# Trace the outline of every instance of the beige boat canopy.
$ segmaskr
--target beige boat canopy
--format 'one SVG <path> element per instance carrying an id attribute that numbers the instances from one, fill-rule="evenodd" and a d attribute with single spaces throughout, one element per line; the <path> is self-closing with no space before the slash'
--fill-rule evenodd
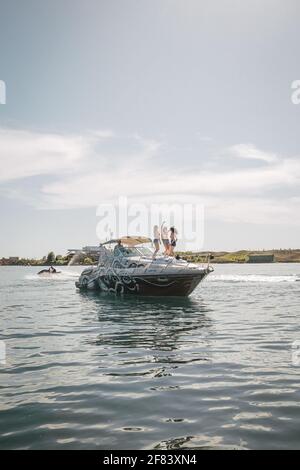
<path id="1" fill-rule="evenodd" d="M 107 241 L 101 245 L 104 245 L 116 243 L 120 242 L 121 240 L 121 244 L 125 246 L 134 246 L 146 243 L 148 243 L 152 242 L 151 238 L 138 236 L 125 236 L 120 238 Z"/>

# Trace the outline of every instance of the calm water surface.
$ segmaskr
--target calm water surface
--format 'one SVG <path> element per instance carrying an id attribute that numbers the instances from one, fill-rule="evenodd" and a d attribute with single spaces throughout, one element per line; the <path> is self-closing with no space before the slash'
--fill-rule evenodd
<path id="1" fill-rule="evenodd" d="M 300 308 L 300 264 L 274 265 L 216 265 L 215 270 L 188 299 L 128 298 L 79 293 L 73 284 L 80 270 L 76 267 L 65 268 L 62 277 L 54 279 L 39 279 L 34 268 L 0 267 L 0 339 L 6 342 L 7 364 L 0 364 L 0 448 L 19 449 L 118 449 L 227 448 L 300 448 L 300 367 L 292 363 L 292 343 L 300 338 L 299 318 Z"/>

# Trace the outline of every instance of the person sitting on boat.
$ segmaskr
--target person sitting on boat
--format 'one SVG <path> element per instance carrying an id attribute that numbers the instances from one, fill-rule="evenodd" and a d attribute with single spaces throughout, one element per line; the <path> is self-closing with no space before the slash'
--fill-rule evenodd
<path id="1" fill-rule="evenodd" d="M 114 248 L 114 256 L 120 256 L 124 254 L 125 253 L 125 249 L 121 242 L 121 240 L 118 240 L 117 244 Z"/>
<path id="2" fill-rule="evenodd" d="M 49 269 L 49 273 L 57 273 L 57 271 L 52 265 Z"/>
<path id="3" fill-rule="evenodd" d="M 171 256 L 174 256 L 174 248 L 176 247 L 177 237 L 176 235 L 177 233 L 176 229 L 173 227 L 171 227 L 170 230 L 170 246 L 168 254 Z"/>
<path id="4" fill-rule="evenodd" d="M 155 225 L 153 229 L 153 233 L 154 237 L 153 242 L 155 249 L 154 253 L 153 254 L 153 259 L 154 259 L 159 250 L 160 240 L 160 234 L 158 225 Z"/>

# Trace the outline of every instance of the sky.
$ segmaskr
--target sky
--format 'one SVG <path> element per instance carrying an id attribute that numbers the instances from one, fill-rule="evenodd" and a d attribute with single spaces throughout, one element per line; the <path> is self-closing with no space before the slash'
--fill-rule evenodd
<path id="1" fill-rule="evenodd" d="M 204 207 L 204 239 L 198 249 L 217 250 L 300 248 L 300 174 L 299 141 L 300 107 L 292 98 L 292 83 L 299 79 L 300 5 L 298 0 L 52 0 L 48 2 L 36 0 L 0 0 L 0 81 L 6 85 L 6 104 L 0 104 L 0 256 L 41 257 L 51 250 L 64 255 L 68 249 L 99 243 L 97 229 L 99 204 L 116 203 L 120 194 L 137 203 L 193 201 Z"/>

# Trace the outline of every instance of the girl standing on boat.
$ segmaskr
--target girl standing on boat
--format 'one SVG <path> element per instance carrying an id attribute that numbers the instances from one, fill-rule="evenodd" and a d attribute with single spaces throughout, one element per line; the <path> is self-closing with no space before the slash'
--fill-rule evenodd
<path id="1" fill-rule="evenodd" d="M 177 232 L 175 228 L 173 227 L 171 227 L 170 230 L 170 245 L 168 254 L 171 256 L 174 256 L 174 248 L 176 247 L 177 237 Z"/>
<path id="2" fill-rule="evenodd" d="M 160 240 L 160 234 L 158 225 L 155 225 L 153 229 L 153 233 L 154 239 L 153 237 L 153 242 L 155 249 L 153 256 L 154 259 L 159 250 Z"/>
<path id="3" fill-rule="evenodd" d="M 162 244 L 163 243 L 165 249 L 164 254 L 164 255 L 168 255 L 169 253 L 170 244 L 168 236 L 168 231 L 167 227 L 166 227 L 163 222 L 162 226 L 161 231 Z"/>

